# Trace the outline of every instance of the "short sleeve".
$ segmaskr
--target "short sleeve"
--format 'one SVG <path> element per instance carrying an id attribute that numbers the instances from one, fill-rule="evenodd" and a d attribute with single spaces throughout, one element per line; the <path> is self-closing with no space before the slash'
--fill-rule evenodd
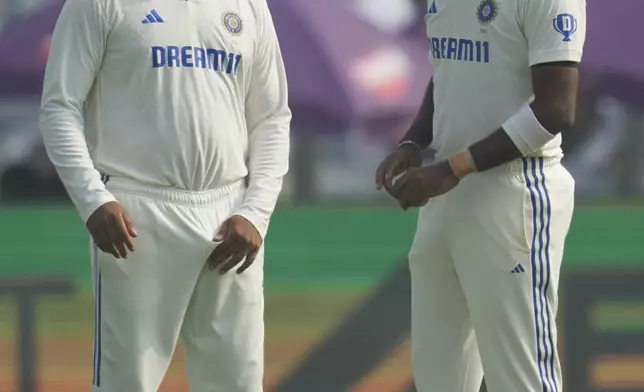
<path id="1" fill-rule="evenodd" d="M 581 62 L 586 33 L 586 0 L 523 0 L 524 5 L 521 19 L 523 30 L 529 46 L 529 62 L 530 66 L 542 63 L 566 61 Z"/>

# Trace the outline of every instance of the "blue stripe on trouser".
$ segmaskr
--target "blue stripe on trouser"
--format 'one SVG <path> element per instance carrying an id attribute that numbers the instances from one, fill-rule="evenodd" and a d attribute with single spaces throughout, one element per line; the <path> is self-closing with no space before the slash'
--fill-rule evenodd
<path id="1" fill-rule="evenodd" d="M 550 201 L 545 182 L 542 158 L 523 158 L 523 165 L 526 184 L 530 195 L 532 207 L 532 226 L 533 234 L 532 238 L 531 255 L 533 301 L 536 335 L 537 363 L 543 392 L 554 391 L 558 390 L 554 368 L 554 349 L 551 327 L 550 313 L 547 292 L 549 286 L 550 270 L 548 250 L 550 238 L 549 234 L 551 211 Z M 544 245 L 544 234 L 546 239 Z"/>
<path id="2" fill-rule="evenodd" d="M 548 336 L 551 332 L 549 327 L 550 323 L 547 294 L 545 288 L 545 280 L 549 280 L 549 267 L 548 263 L 544 261 L 543 254 L 548 252 L 544 245 L 544 239 L 546 224 L 550 220 L 550 216 L 546 214 L 546 209 L 544 205 L 546 196 L 544 188 L 542 192 L 543 183 L 545 179 L 543 173 L 543 158 L 531 158 L 532 174 L 536 191 L 538 196 L 539 204 L 538 209 L 540 213 L 539 230 L 539 240 L 538 247 L 532 250 L 537 253 L 539 269 L 539 283 L 536 291 L 539 295 L 540 317 L 542 329 L 542 342 L 545 349 L 543 360 L 545 372 L 545 376 L 551 390 L 555 390 L 552 381 L 552 373 L 548 367 L 549 357 L 553 356 L 552 347 L 548 345 L 549 340 Z M 537 226 L 535 221 L 535 231 Z M 544 392 L 548 389 L 544 387 Z"/>
<path id="3" fill-rule="evenodd" d="M 542 157 L 539 161 L 539 170 L 541 177 L 541 182 L 545 196 L 546 208 L 545 212 L 547 217 L 545 233 L 546 241 L 544 251 L 546 270 L 546 279 L 543 292 L 547 319 L 547 336 L 551 351 L 551 354 L 549 358 L 549 368 L 555 392 L 558 388 L 554 365 L 554 361 L 556 350 L 553 339 L 552 328 L 554 324 L 551 320 L 550 304 L 547 297 L 548 291 L 550 284 L 551 271 L 550 256 L 550 225 L 552 216 L 550 195 L 547 189 L 544 168 L 544 161 Z"/>
<path id="4" fill-rule="evenodd" d="M 99 250 L 98 245 L 94 242 L 93 249 L 92 260 L 94 272 L 94 296 L 95 300 L 94 307 L 94 332 L 93 355 L 93 365 L 94 369 L 93 378 L 93 385 L 100 388 L 100 376 L 102 356 L 101 329 L 102 322 L 101 295 L 101 282 L 102 280 L 98 261 Z M 110 176 L 105 174 L 101 174 L 101 180 L 104 184 L 108 183 Z"/>
<path id="5" fill-rule="evenodd" d="M 101 352 L 101 316 L 102 318 L 101 309 L 101 277 L 98 259 L 98 246 L 94 243 L 93 252 L 94 284 L 94 295 L 95 299 L 94 310 L 95 313 L 94 318 L 94 336 L 93 363 L 94 367 L 93 380 L 93 386 L 100 387 Z"/>

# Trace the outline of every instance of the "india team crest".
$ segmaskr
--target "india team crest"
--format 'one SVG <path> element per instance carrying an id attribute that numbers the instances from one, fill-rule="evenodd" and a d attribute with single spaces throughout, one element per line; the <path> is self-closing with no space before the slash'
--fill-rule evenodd
<path id="1" fill-rule="evenodd" d="M 498 11 L 498 7 L 495 0 L 482 0 L 477 9 L 477 18 L 480 24 L 486 25 L 490 23 L 497 17 Z"/>
<path id="2" fill-rule="evenodd" d="M 232 11 L 228 11 L 222 15 L 222 21 L 225 27 L 231 34 L 236 35 L 240 35 L 243 31 L 243 23 L 241 17 L 236 13 Z"/>

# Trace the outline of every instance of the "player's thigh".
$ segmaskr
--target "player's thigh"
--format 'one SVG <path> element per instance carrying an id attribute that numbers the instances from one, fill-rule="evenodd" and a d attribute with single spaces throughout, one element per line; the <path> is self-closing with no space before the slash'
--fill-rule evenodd
<path id="1" fill-rule="evenodd" d="M 107 254 L 101 253 L 99 259 L 100 272 L 103 280 L 102 288 L 110 293 L 110 299 L 122 298 L 120 306 L 130 311 L 139 312 L 158 307 L 162 304 L 167 307 L 175 303 L 178 293 L 189 296 L 207 256 L 207 247 L 197 223 L 190 222 L 189 210 L 176 206 L 144 197 L 124 193 L 114 192 L 116 199 L 126 208 L 132 219 L 138 235 L 134 240 L 136 249 L 125 259 L 115 259 Z"/>
<path id="2" fill-rule="evenodd" d="M 465 299 L 454 266 L 450 251 L 447 246 L 442 216 L 444 199 L 440 198 L 430 202 L 420 210 L 414 239 L 408 256 L 411 279 L 412 322 L 412 333 L 416 336 L 443 336 L 447 333 L 454 332 L 450 325 L 468 320 L 467 308 L 465 304 Z M 423 341 L 417 341 L 415 347 L 419 348 L 423 346 Z"/>
<path id="3" fill-rule="evenodd" d="M 261 391 L 263 374 L 264 338 L 263 254 L 262 249 L 253 265 L 242 274 L 236 274 L 234 270 L 224 275 L 206 268 L 202 271 L 186 314 L 181 336 L 185 347 L 190 385 L 195 390 L 209 390 L 215 386 L 218 390 L 236 392 L 252 392 Z"/>
<path id="4" fill-rule="evenodd" d="M 409 256 L 411 278 L 412 324 L 412 353 L 415 382 L 419 391 L 431 390 L 435 388 L 447 390 L 463 390 L 463 385 L 480 383 L 480 371 L 475 338 L 471 325 L 467 304 L 448 249 L 443 224 L 444 198 L 438 198 L 420 210 L 417 229 Z"/>
<path id="5" fill-rule="evenodd" d="M 262 248 L 253 265 L 242 274 L 238 274 L 233 270 L 223 275 L 206 267 L 202 270 L 193 293 L 185 319 L 184 332 L 186 338 L 197 341 L 201 341 L 200 347 L 205 350 L 217 344 L 220 349 L 229 344 L 231 350 L 240 343 L 249 344 L 255 344 L 252 340 L 261 339 L 264 300 L 263 289 L 263 260 L 264 252 Z"/>
<path id="6" fill-rule="evenodd" d="M 531 272 L 531 268 L 536 268 L 539 274 L 541 263 L 546 268 L 550 265 L 554 278 L 558 280 L 558 271 L 574 208 L 574 182 L 568 172 L 559 164 L 546 164 L 542 158 L 526 158 L 517 172 L 505 173 L 482 173 L 466 179 L 456 188 L 448 209 L 447 229 L 449 245 L 458 274 L 464 279 L 473 274 L 482 273 L 480 285 L 490 284 L 482 277 L 492 274 L 506 274 L 512 277 Z"/>
<path id="7" fill-rule="evenodd" d="M 482 363 L 485 371 L 487 384 L 490 390 L 520 390 L 541 391 L 546 384 L 546 390 L 554 390 L 554 385 L 560 385 L 561 376 L 557 352 L 557 328 L 556 323 L 558 278 L 561 261 L 551 255 L 549 267 L 543 264 L 538 268 L 524 262 L 525 272 L 509 272 L 504 269 L 479 267 L 469 268 L 459 271 L 474 328 L 477 336 Z M 492 264 L 493 260 L 509 256 L 500 251 L 493 255 L 479 253 L 470 257 L 477 257 L 477 262 L 483 264 Z"/>
<path id="8" fill-rule="evenodd" d="M 477 392 L 481 383 L 482 373 L 476 338 L 464 294 L 459 281 L 454 271 L 440 268 L 413 268 L 416 274 L 412 273 L 412 361 L 414 378 L 419 392 L 439 390 L 455 390 L 471 392 Z"/>
<path id="9" fill-rule="evenodd" d="M 451 246 L 477 334 L 489 388 L 523 388 L 526 382 L 540 390 L 542 383 L 557 385 L 560 375 L 556 351 L 556 332 L 557 290 L 565 240 L 573 209 L 573 181 L 562 166 L 544 167 L 539 160 L 527 160 L 522 175 L 479 178 L 480 182 L 469 182 L 476 185 L 479 203 L 463 207 L 464 213 L 452 221 Z"/>
<path id="10" fill-rule="evenodd" d="M 165 355 L 172 349 L 193 289 L 206 258 L 207 252 L 205 242 L 197 233 L 197 229 L 191 226 L 186 212 L 177 207 L 136 195 L 114 192 L 116 198 L 127 210 L 133 219 L 138 236 L 135 240 L 136 250 L 125 259 L 116 259 L 108 254 L 98 252 L 101 306 L 104 316 L 102 322 L 106 325 L 105 334 L 112 333 L 114 339 L 122 345 L 124 350 L 134 350 L 138 347 L 153 345 Z"/>
<path id="11" fill-rule="evenodd" d="M 222 357 L 235 355 L 234 351 L 224 355 L 224 351 L 241 349 L 242 343 L 253 347 L 262 339 L 264 298 L 263 294 L 264 262 L 264 247 L 262 246 L 251 266 L 241 274 L 235 273 L 240 264 L 222 276 L 218 270 L 211 270 L 206 266 L 201 270 L 185 317 L 184 336 L 188 341 L 200 341 L 199 347 L 200 351 L 220 351 Z M 202 210 L 203 219 L 214 237 L 221 224 L 233 213 L 243 200 L 244 191 L 240 190 L 213 206 Z M 209 254 L 217 247 L 217 243 L 210 241 L 207 253 Z"/>

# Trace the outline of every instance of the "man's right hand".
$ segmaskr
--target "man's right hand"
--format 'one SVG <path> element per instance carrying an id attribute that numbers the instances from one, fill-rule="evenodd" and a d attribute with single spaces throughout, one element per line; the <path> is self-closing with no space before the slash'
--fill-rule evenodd
<path id="1" fill-rule="evenodd" d="M 133 239 L 138 236 L 134 228 L 133 223 L 124 208 L 117 201 L 112 201 L 104 204 L 100 207 L 91 215 L 87 221 L 86 226 L 98 247 L 104 252 L 113 255 L 116 259 L 127 258 L 128 253 L 135 251 L 135 245 Z"/>
<path id="2" fill-rule="evenodd" d="M 388 156 L 382 162 L 377 169 L 375 181 L 377 190 L 380 190 L 384 187 L 391 196 L 396 197 L 392 192 L 394 179 L 401 174 L 414 167 L 420 167 L 423 161 L 422 152 L 419 147 L 413 144 L 403 144 L 397 148 Z"/>

